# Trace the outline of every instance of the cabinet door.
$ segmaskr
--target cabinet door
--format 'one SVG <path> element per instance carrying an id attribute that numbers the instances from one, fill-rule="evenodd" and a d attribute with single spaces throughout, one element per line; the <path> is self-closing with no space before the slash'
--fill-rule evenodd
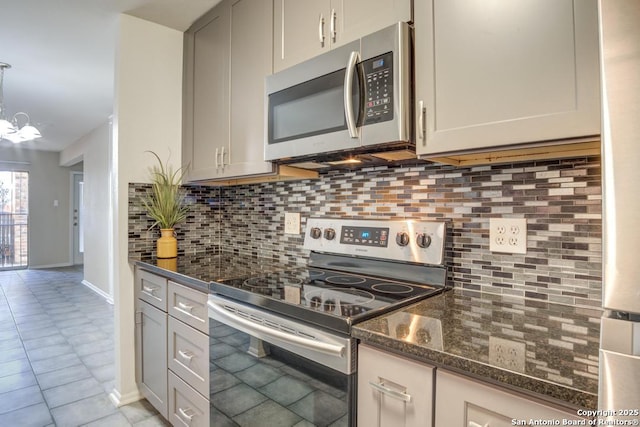
<path id="1" fill-rule="evenodd" d="M 564 411 L 548 406 L 518 395 L 438 369 L 436 383 L 435 426 L 478 426 L 505 427 L 515 425 L 528 425 L 527 422 L 531 419 L 558 420 L 584 420 L 575 415 L 575 411 Z M 526 420 L 521 424 L 515 424 L 515 421 L 521 421 Z"/>
<path id="2" fill-rule="evenodd" d="M 198 21 L 185 35 L 185 83 L 183 153 L 184 163 L 190 162 L 188 181 L 208 179 L 215 177 L 221 172 L 223 150 L 229 153 L 229 41 L 230 25 L 229 2 L 223 2 Z"/>
<path id="3" fill-rule="evenodd" d="M 339 46 L 399 22 L 412 22 L 411 5 L 411 0 L 331 0 L 332 14 L 335 10 L 335 23 L 336 35 L 328 34 L 333 48 Z M 328 29 L 331 30 L 331 22 Z"/>
<path id="4" fill-rule="evenodd" d="M 432 426 L 433 406 L 433 388 L 434 368 L 421 364 L 362 345 L 360 344 L 358 358 L 358 404 L 357 416 L 358 424 L 364 426 L 399 427 L 408 427 L 415 426 L 428 427 Z M 435 424 L 444 426 L 453 424 Z"/>
<path id="5" fill-rule="evenodd" d="M 167 375 L 167 314 L 147 303 L 138 299 L 138 322 L 136 330 L 136 380 L 144 397 L 167 419 L 168 407 L 167 398 L 168 394 Z"/>
<path id="6" fill-rule="evenodd" d="M 274 35 L 273 39 L 274 47 L 273 57 L 274 73 L 329 50 L 330 46 L 330 29 L 331 13 L 330 0 L 274 0 Z"/>
<path id="7" fill-rule="evenodd" d="M 273 163 L 264 161 L 265 109 L 265 90 L 264 86 L 265 76 L 272 73 L 272 19 L 272 3 L 264 0 L 235 0 L 231 6 L 230 59 L 230 112 L 231 116 L 230 141 L 231 145 L 229 153 L 223 156 L 223 176 L 232 177 L 270 173 L 274 171 Z"/>
<path id="8" fill-rule="evenodd" d="M 596 0 L 500 0 L 489 2 L 470 0 L 416 0 L 414 13 L 416 57 L 416 93 L 417 153 L 422 154 L 456 152 L 525 143 L 598 135 L 600 130 L 599 68 L 597 7 Z"/>

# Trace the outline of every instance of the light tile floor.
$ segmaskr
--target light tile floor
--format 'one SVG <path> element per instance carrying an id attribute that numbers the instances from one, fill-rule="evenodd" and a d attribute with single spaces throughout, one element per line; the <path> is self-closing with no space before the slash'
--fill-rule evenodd
<path id="1" fill-rule="evenodd" d="M 168 425 L 146 399 L 117 409 L 107 397 L 114 385 L 113 306 L 82 284 L 82 272 L 76 267 L 55 269 L 0 271 L 0 426 L 146 426 L 164 426 Z"/>

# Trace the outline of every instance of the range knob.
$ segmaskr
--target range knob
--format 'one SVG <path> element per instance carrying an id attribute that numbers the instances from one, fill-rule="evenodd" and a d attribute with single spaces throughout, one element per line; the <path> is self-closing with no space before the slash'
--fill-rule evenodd
<path id="1" fill-rule="evenodd" d="M 310 231 L 310 236 L 314 239 L 318 239 L 322 236 L 322 232 L 320 228 L 316 227 L 312 227 Z"/>
<path id="2" fill-rule="evenodd" d="M 396 236 L 396 243 L 400 246 L 407 246 L 409 242 L 409 235 L 405 232 L 398 232 Z"/>
<path id="3" fill-rule="evenodd" d="M 431 237 L 425 233 L 419 233 L 416 238 L 416 242 L 418 246 L 422 248 L 426 248 L 430 246 L 431 242 Z"/>
<path id="4" fill-rule="evenodd" d="M 336 234 L 335 230 L 332 228 L 328 228 L 324 230 L 324 238 L 328 240 L 332 240 L 335 238 Z"/>

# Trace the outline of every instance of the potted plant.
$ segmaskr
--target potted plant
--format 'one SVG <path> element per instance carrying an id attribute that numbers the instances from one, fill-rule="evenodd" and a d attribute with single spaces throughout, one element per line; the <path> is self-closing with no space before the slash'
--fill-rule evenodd
<path id="1" fill-rule="evenodd" d="M 168 163 L 164 164 L 155 152 L 148 151 L 157 158 L 158 164 L 150 168 L 150 175 L 152 186 L 151 191 L 142 201 L 147 213 L 154 221 L 150 228 L 159 227 L 162 235 L 157 241 L 157 258 L 177 258 L 177 242 L 174 231 L 175 225 L 185 220 L 189 209 L 185 199 L 185 193 L 180 185 L 185 172 L 183 168 L 173 169 Z"/>

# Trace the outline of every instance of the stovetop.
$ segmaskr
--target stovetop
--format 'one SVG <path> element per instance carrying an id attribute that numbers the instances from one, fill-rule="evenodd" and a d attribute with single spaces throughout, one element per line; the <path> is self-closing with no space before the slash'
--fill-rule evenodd
<path id="1" fill-rule="evenodd" d="M 240 279 L 223 280 L 212 284 L 212 291 L 216 293 L 273 310 L 290 317 L 299 318 L 316 325 L 348 333 L 352 324 L 371 318 L 385 312 L 390 308 L 399 308 L 443 291 L 443 287 L 409 283 L 380 278 L 315 268 L 301 268 Z"/>
<path id="2" fill-rule="evenodd" d="M 210 288 L 212 292 L 298 320 L 343 333 L 350 334 L 351 325 L 413 303 L 445 290 L 446 269 L 442 263 L 444 245 L 445 225 L 441 222 L 338 220 L 313 218 L 308 221 L 304 247 L 311 250 L 308 266 L 280 271 L 259 271 L 246 277 L 222 279 L 211 283 Z"/>

